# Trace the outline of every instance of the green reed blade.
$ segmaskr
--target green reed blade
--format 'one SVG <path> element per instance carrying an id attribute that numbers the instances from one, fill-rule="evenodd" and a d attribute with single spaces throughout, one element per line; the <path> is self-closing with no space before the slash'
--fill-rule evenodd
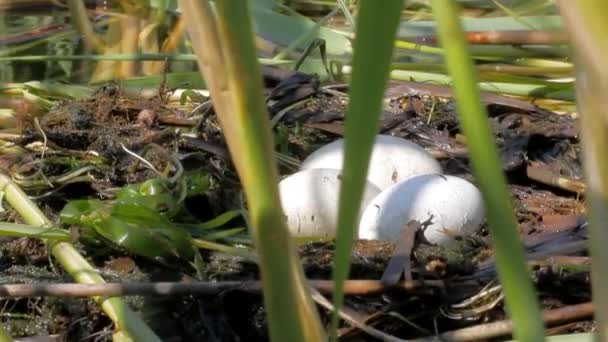
<path id="1" fill-rule="evenodd" d="M 519 341 L 543 341 L 544 332 L 538 302 L 525 262 L 525 255 L 519 236 L 513 208 L 507 188 L 505 179 L 485 109 L 482 104 L 475 71 L 460 22 L 458 4 L 453 0 L 433 0 L 431 2 L 437 25 L 440 41 L 446 53 L 445 60 L 453 82 L 461 126 L 467 138 L 474 174 L 483 193 L 494 243 L 499 277 L 504 290 L 508 313 L 514 322 L 514 332 Z"/>

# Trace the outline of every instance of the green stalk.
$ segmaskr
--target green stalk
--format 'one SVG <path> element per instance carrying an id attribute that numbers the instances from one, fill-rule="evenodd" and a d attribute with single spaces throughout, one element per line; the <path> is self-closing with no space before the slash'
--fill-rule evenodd
<path id="1" fill-rule="evenodd" d="M 92 297 L 92 299 L 97 303 L 115 324 L 117 331 L 123 331 L 133 339 L 137 341 L 160 341 L 153 331 L 119 298 Z M 71 243 L 53 239 L 46 240 L 50 248 L 52 254 L 72 277 L 80 284 L 99 284 L 106 283 L 93 267 L 78 252 Z M 22 217 L 26 223 L 33 226 L 49 227 L 53 224 L 28 197 L 25 193 L 4 174 L 0 174 L 0 189 L 7 201 Z"/>
<path id="2" fill-rule="evenodd" d="M 0 342 L 11 342 L 14 340 L 4 331 L 5 330 L 0 327 Z"/>
<path id="3" fill-rule="evenodd" d="M 246 194 L 251 232 L 258 254 L 271 340 L 278 341 L 321 341 L 325 339 L 316 308 L 313 304 L 295 248 L 294 244 L 285 223 L 278 192 L 278 173 L 273 152 L 272 134 L 267 111 L 263 103 L 262 79 L 255 53 L 254 39 L 251 20 L 248 13 L 248 3 L 240 0 L 228 0 L 216 2 L 218 18 L 214 18 L 210 5 L 207 1 L 183 0 L 180 3 L 202 72 L 208 86 L 228 144 L 230 152 Z"/>
<path id="4" fill-rule="evenodd" d="M 467 139 L 474 173 L 483 193 L 494 243 L 499 276 L 505 295 L 507 310 L 514 323 L 514 336 L 521 341 L 542 341 L 544 337 L 544 329 L 538 302 L 526 265 L 524 250 L 520 241 L 516 222 L 513 213 L 513 208 L 492 133 L 487 118 L 487 114 L 482 104 L 475 71 L 462 28 L 459 21 L 459 8 L 455 0 L 432 0 L 431 2 L 441 44 L 446 51 L 445 60 L 453 81 L 460 121 Z"/>
<path id="5" fill-rule="evenodd" d="M 69 231 L 51 227 L 50 228 L 30 225 L 0 222 L 0 236 L 21 237 L 31 237 L 45 239 L 52 239 L 62 241 L 70 241 L 70 236 Z"/>
<path id="6" fill-rule="evenodd" d="M 605 64 L 605 58 L 608 54 L 608 42 L 606 38 L 608 31 L 605 15 L 608 10 L 608 2 L 601 0 L 575 1 L 566 1 L 560 0 L 558 4 L 572 43 L 577 82 L 576 86 L 577 104 L 580 114 L 581 141 L 583 148 L 583 163 L 588 189 L 586 196 L 589 209 L 589 245 L 592 258 L 592 289 L 599 340 L 604 341 L 608 339 L 608 250 L 605 245 L 608 241 L 608 231 L 605 226 L 608 221 L 608 134 L 608 102 L 605 95 L 608 90 L 608 68 Z"/>
<path id="7" fill-rule="evenodd" d="M 345 153 L 342 174 L 342 185 L 340 191 L 338 225 L 334 263 L 334 272 L 335 290 L 333 294 L 334 310 L 331 327 L 331 339 L 336 339 L 336 332 L 339 320 L 337 313 L 343 305 L 343 285 L 349 274 L 353 238 L 356 234 L 357 220 L 367 176 L 369 163 L 381 112 L 383 94 L 388 80 L 391 59 L 403 0 L 384 0 L 381 7 L 373 0 L 362 0 L 359 4 L 359 15 L 356 21 L 356 38 L 354 42 L 353 70 L 350 84 L 348 113 L 345 125 Z"/>

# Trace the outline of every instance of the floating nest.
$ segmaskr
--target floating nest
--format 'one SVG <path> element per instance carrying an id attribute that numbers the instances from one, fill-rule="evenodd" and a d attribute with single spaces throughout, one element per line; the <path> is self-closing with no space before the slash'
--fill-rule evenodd
<path id="1" fill-rule="evenodd" d="M 57 221 L 59 210 L 70 200 L 80 198 L 112 199 L 120 187 L 158 177 L 179 177 L 181 172 L 205 172 L 212 179 L 209 191 L 186 204 L 201 222 L 242 206 L 240 185 L 210 101 L 205 97 L 179 106 L 170 101 L 171 93 L 162 89 L 154 98 L 128 94 L 117 85 L 107 85 L 88 98 L 57 103 L 45 116 L 24 120 L 20 137 L 13 142 L 18 152 L 0 155 L 0 168 L 34 198 L 47 215 Z M 587 239 L 579 145 L 575 118 L 552 113 L 525 102 L 489 94 L 485 99 L 515 206 L 521 237 L 529 253 L 531 272 L 545 309 L 567 308 L 590 301 L 589 262 L 585 248 Z M 369 327 L 407 340 L 439 334 L 452 340 L 509 339 L 509 328 L 490 335 L 456 330 L 506 319 L 502 294 L 497 279 L 490 235 L 486 228 L 477 235 L 462 241 L 457 249 L 448 250 L 415 241 L 403 266 L 405 279 L 380 290 L 347 295 L 346 312 L 365 327 L 343 324 L 339 334 L 347 341 L 371 340 Z M 144 316 L 154 330 L 166 341 L 206 340 L 237 341 L 267 341 L 265 314 L 260 292 L 235 288 L 212 295 L 182 295 L 174 297 L 129 296 L 129 303 Z M 274 128 L 282 175 L 292 173 L 301 159 L 315 149 L 343 135 L 344 114 L 348 99 L 340 87 L 320 87 L 314 77 L 296 73 L 279 76 L 266 75 L 269 112 L 277 122 Z M 422 88 L 404 93 L 404 83 L 391 83 L 378 132 L 410 139 L 427 149 L 440 160 L 447 173 L 473 180 L 453 101 L 443 88 Z M 46 335 L 65 340 L 111 340 L 111 323 L 90 300 L 45 297 L 34 299 L 3 299 L 3 322 L 13 336 Z M 258 281 L 260 274 L 255 264 L 240 256 L 203 250 L 199 275 L 184 266 L 167 267 L 125 252 L 80 244 L 75 236 L 78 248 L 94 262 L 108 281 Z M 46 247 L 36 239 L 3 238 L 0 247 L 0 272 L 4 283 L 69 282 L 67 276 L 50 262 Z M 350 279 L 381 282 L 395 253 L 395 244 L 376 241 L 357 241 L 352 256 Z M 314 280 L 331 280 L 334 246 L 332 241 L 303 243 L 298 249 L 307 278 Z M 589 312 L 548 323 L 554 333 L 589 331 L 595 327 Z M 19 222 L 18 216 L 9 209 L 2 213 L 6 222 Z M 328 311 L 319 306 L 324 321 L 329 320 Z"/>

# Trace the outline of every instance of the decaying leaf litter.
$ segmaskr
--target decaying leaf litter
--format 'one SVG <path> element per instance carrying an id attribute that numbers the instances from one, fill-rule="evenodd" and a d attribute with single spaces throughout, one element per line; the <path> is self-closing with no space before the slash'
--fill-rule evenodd
<path id="1" fill-rule="evenodd" d="M 169 102 L 172 90 L 161 87 L 155 97 L 128 92 L 118 84 L 106 84 L 95 91 L 91 97 L 57 102 L 44 116 L 23 118 L 20 135 L 13 139 L 10 152 L 1 154 L 0 167 L 18 183 L 57 224 L 69 229 L 69 237 L 98 266 L 107 281 L 252 281 L 260 278 L 251 258 L 243 211 L 246 207 L 210 99 L 196 92 L 183 93 L 179 102 Z M 522 236 L 531 257 L 530 266 L 546 310 L 589 302 L 589 261 L 585 250 L 586 231 L 577 119 L 565 114 L 557 114 L 515 98 L 483 94 L 516 206 Z M 405 274 L 406 280 L 380 294 L 347 297 L 347 314 L 379 330 L 408 340 L 506 319 L 494 270 L 491 242 L 486 229 L 478 235 L 463 239 L 455 251 L 427 245 L 410 236 L 409 248 L 376 241 L 358 241 L 353 252 L 352 280 L 384 280 Z M 314 76 L 264 67 L 268 104 L 274 128 L 278 164 L 283 175 L 291 174 L 307 154 L 342 135 L 347 101 L 346 85 L 321 85 Z M 139 309 L 165 339 L 183 340 L 203 336 L 218 340 L 266 339 L 264 312 L 259 292 L 235 289 L 212 295 L 193 295 L 174 297 L 129 297 L 130 304 Z M 379 132 L 406 138 L 426 148 L 441 162 L 447 174 L 458 175 L 474 182 L 468 164 L 465 139 L 460 133 L 450 88 L 420 83 L 392 81 L 388 86 Z M 41 299 L 4 299 L 3 313 L 10 317 L 9 332 L 31 335 L 66 334 L 69 339 L 111 335 L 111 325 L 94 305 L 81 306 L 82 300 L 49 297 Z M 3 238 L 1 259 L 4 283 L 70 282 L 60 269 L 50 263 L 44 245 L 33 238 Z M 300 255 L 309 279 L 331 279 L 332 241 L 301 242 Z M 561 333 L 594 329 L 589 312 L 547 324 Z M 368 340 L 368 334 L 347 324 L 340 332 L 348 340 Z M 409 256 L 406 266 L 386 269 L 396 250 Z M 8 209 L 2 213 L 4 221 L 19 223 L 18 216 Z M 509 329 L 485 338 L 509 338 Z M 123 239 L 125 231 L 132 239 Z"/>

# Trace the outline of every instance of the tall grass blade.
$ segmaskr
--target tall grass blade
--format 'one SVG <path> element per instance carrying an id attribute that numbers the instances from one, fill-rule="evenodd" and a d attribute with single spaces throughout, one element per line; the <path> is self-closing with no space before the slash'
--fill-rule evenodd
<path id="1" fill-rule="evenodd" d="M 337 312 L 343 304 L 343 293 L 342 286 L 349 274 L 352 245 L 358 225 L 357 219 L 361 204 L 372 148 L 379 123 L 383 95 L 388 78 L 395 37 L 403 1 L 399 0 L 384 1 L 382 7 L 372 0 L 362 0 L 359 5 L 359 15 L 356 19 L 356 37 L 354 45 L 353 68 L 349 92 L 350 101 L 345 126 L 345 153 L 340 194 L 337 238 L 333 277 L 336 284 L 333 299 L 335 310 L 332 318 L 331 335 L 334 340 L 338 322 Z"/>
<path id="2" fill-rule="evenodd" d="M 11 342 L 14 340 L 4 331 L 5 330 L 0 328 L 0 342 Z"/>
<path id="3" fill-rule="evenodd" d="M 525 262 L 525 254 L 519 237 L 513 208 L 502 171 L 501 164 L 487 118 L 487 114 L 482 104 L 475 71 L 459 20 L 459 9 L 455 0 L 431 0 L 441 44 L 446 52 L 445 59 L 448 71 L 452 77 L 460 122 L 467 139 L 474 173 L 483 193 L 494 243 L 499 277 L 504 290 L 507 310 L 514 323 L 514 334 L 519 341 L 543 341 L 544 332 L 538 302 Z"/>
<path id="4" fill-rule="evenodd" d="M 30 225 L 18 224 L 14 223 L 0 222 L 0 236 L 21 237 L 26 237 L 44 239 L 53 239 L 59 241 L 70 241 L 70 234 L 68 230 L 51 227 L 39 227 Z"/>
<path id="5" fill-rule="evenodd" d="M 593 259 L 591 275 L 592 279 L 593 298 L 596 310 L 595 315 L 599 340 L 604 341 L 608 339 L 608 250 L 605 245 L 608 241 L 608 231 L 605 226 L 608 219 L 608 102 L 606 96 L 608 89 L 608 69 L 605 58 L 608 54 L 608 41 L 606 37 L 608 30 L 605 15 L 608 10 L 608 2 L 600 0 L 591 0 L 583 2 L 559 1 L 558 3 L 571 39 L 575 64 L 577 105 L 580 113 L 581 142 L 583 147 L 583 164 L 588 190 L 586 194 L 589 211 L 590 235 L 589 239 L 591 255 Z"/>
<path id="6" fill-rule="evenodd" d="M 278 172 L 273 153 L 272 136 L 268 113 L 263 100 L 261 74 L 255 52 L 252 24 L 248 11 L 249 3 L 238 0 L 228 0 L 214 3 L 217 7 L 217 18 L 213 14 L 209 2 L 181 0 L 181 5 L 205 81 L 208 86 L 234 162 L 246 194 L 251 232 L 258 253 L 271 340 L 277 341 L 323 341 L 325 338 L 316 309 L 312 302 L 295 249 L 294 242 L 287 229 L 278 194 Z"/>

